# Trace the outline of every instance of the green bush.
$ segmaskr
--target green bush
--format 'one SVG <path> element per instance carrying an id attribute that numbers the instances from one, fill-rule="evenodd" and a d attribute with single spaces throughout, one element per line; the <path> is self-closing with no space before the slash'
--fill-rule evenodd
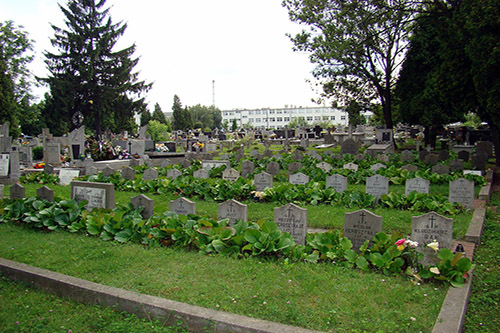
<path id="1" fill-rule="evenodd" d="M 43 158 L 43 147 L 41 146 L 37 146 L 32 148 L 32 156 L 33 160 L 42 160 Z"/>

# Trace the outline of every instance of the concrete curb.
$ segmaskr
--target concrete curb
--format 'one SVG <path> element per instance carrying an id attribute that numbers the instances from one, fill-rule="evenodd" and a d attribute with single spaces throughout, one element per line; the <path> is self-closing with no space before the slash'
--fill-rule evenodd
<path id="1" fill-rule="evenodd" d="M 180 319 L 192 332 L 204 332 L 208 330 L 216 332 L 316 332 L 309 330 L 292 326 L 204 308 L 170 300 L 103 285 L 9 260 L 0 258 L 0 273 L 11 280 L 23 281 L 38 288 L 53 292 L 57 295 L 70 298 L 87 304 L 98 304 L 102 306 L 115 306 L 121 310 L 136 314 L 141 317 L 159 319 L 167 325 L 175 326 Z"/>
<path id="2" fill-rule="evenodd" d="M 484 223 L 486 216 L 486 208 L 476 208 L 473 213 L 472 219 L 469 225 L 469 227 L 465 236 L 465 240 L 471 242 L 476 243 L 474 244 L 479 245 L 481 238 Z"/>

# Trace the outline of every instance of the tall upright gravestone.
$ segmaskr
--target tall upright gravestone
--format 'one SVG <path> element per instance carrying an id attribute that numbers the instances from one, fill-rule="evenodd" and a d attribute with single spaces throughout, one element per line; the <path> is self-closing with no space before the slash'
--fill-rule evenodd
<path id="1" fill-rule="evenodd" d="M 464 178 L 460 178 L 450 182 L 449 187 L 449 201 L 459 203 L 466 207 L 471 209 L 474 208 L 474 182 L 470 180 Z"/>
<path id="2" fill-rule="evenodd" d="M 292 203 L 279 207 L 274 207 L 274 221 L 282 232 L 287 232 L 291 234 L 297 244 L 305 244 L 305 239 L 307 231 L 307 209 L 303 209 Z"/>
<path id="3" fill-rule="evenodd" d="M 452 238 L 453 234 L 453 219 L 442 216 L 434 212 L 431 212 L 426 214 L 412 217 L 412 226 L 411 239 L 418 242 L 418 250 L 424 253 L 425 256 L 423 262 L 425 264 L 431 264 L 436 262 L 435 251 L 426 245 L 435 241 L 439 242 L 439 248 L 446 248 L 451 249 L 453 242 Z"/>
<path id="4" fill-rule="evenodd" d="M 382 217 L 374 214 L 367 210 L 364 209 L 345 214 L 344 231 L 344 236 L 350 239 L 353 245 L 353 250 L 359 251 L 359 248 L 368 240 L 370 244 L 375 235 L 382 230 Z"/>
<path id="5" fill-rule="evenodd" d="M 218 219 L 229 219 L 229 225 L 233 225 L 238 220 L 248 221 L 248 206 L 237 201 L 232 199 L 225 202 L 218 204 Z"/>

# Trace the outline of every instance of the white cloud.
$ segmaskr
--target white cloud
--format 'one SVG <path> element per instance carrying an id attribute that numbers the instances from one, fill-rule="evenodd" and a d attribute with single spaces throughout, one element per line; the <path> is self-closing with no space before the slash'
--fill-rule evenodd
<path id="1" fill-rule="evenodd" d="M 174 94 L 178 95 L 184 105 L 212 105 L 212 80 L 215 80 L 215 103 L 220 109 L 241 108 L 279 107 L 286 105 L 313 105 L 310 99 L 316 96 L 306 81 L 311 75 L 313 67 L 309 62 L 307 55 L 292 52 L 292 42 L 284 34 L 296 32 L 299 28 L 288 20 L 286 9 L 282 7 L 279 0 L 185 0 L 181 1 L 163 0 L 148 0 L 139 2 L 135 0 L 108 0 L 106 6 L 112 6 L 110 13 L 114 22 L 127 21 L 128 27 L 118 46 L 125 47 L 135 42 L 137 47 L 135 55 L 141 57 L 136 69 L 140 71 L 140 78 L 155 83 L 147 98 L 151 108 L 157 101 L 165 112 L 171 109 Z M 62 14 L 55 0 L 0 0 L 0 10 L 4 13 L 4 17 L 24 26 L 32 39 L 36 40 L 37 60 L 33 64 L 33 71 L 38 75 L 45 74 L 42 52 L 50 47 L 49 39 L 54 34 L 48 22 L 64 28 Z M 65 6 L 66 1 L 59 1 Z"/>

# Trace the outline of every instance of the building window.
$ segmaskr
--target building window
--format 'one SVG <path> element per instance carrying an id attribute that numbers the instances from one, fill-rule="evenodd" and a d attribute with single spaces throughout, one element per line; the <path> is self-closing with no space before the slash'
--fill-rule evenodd
<path id="1" fill-rule="evenodd" d="M 255 113 L 257 115 L 258 115 L 262 112 L 260 110 L 256 110 Z"/>
<path id="2" fill-rule="evenodd" d="M 250 118 L 247 120 L 251 123 L 255 122 L 254 121 L 254 118 Z"/>
<path id="3" fill-rule="evenodd" d="M 249 115 L 253 115 L 253 111 L 249 111 Z"/>
<path id="4" fill-rule="evenodd" d="M 335 116 L 331 116 L 330 119 L 331 120 L 335 121 L 333 120 L 335 120 Z"/>
<path id="5" fill-rule="evenodd" d="M 346 120 L 346 116 L 341 116 L 341 120 Z"/>
<path id="6" fill-rule="evenodd" d="M 313 119 L 313 117 L 311 116 L 307 116 L 306 120 L 308 121 L 312 121 Z"/>
<path id="7" fill-rule="evenodd" d="M 321 116 L 316 116 L 315 115 L 314 120 L 321 120 Z"/>
<path id="8" fill-rule="evenodd" d="M 322 116 L 322 120 L 328 120 L 328 116 Z"/>
<path id="9" fill-rule="evenodd" d="M 262 122 L 261 121 L 261 118 L 255 118 L 255 122 L 258 123 Z"/>
<path id="10" fill-rule="evenodd" d="M 274 117 L 270 117 L 272 118 L 269 118 L 270 123 L 271 122 L 275 122 L 275 118 Z"/>
<path id="11" fill-rule="evenodd" d="M 277 117 L 277 121 L 279 122 L 283 121 L 282 118 L 283 117 Z"/>
<path id="12" fill-rule="evenodd" d="M 275 114 L 275 111 L 274 110 L 270 110 L 269 113 L 270 114 Z"/>
<path id="13" fill-rule="evenodd" d="M 286 122 L 290 121 L 290 117 L 284 117 L 284 121 Z"/>

